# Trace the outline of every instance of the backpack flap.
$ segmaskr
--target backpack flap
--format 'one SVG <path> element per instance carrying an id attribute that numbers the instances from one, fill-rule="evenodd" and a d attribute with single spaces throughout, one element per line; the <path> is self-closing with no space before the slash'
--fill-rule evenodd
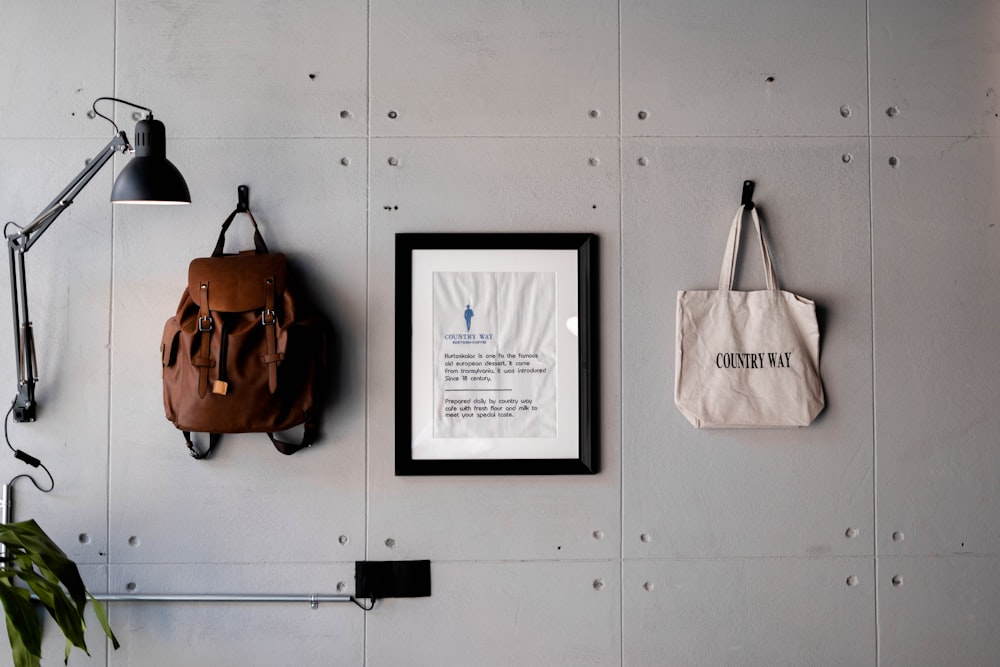
<path id="1" fill-rule="evenodd" d="M 265 303 L 264 282 L 269 278 L 274 280 L 274 293 L 279 303 L 286 286 L 286 257 L 281 253 L 254 254 L 253 253 L 194 259 L 189 266 L 188 289 L 192 299 L 199 307 L 207 306 L 208 310 L 222 312 L 242 312 L 262 309 Z M 209 294 L 209 303 L 203 303 L 206 290 Z M 202 285 L 209 285 L 205 290 Z"/>

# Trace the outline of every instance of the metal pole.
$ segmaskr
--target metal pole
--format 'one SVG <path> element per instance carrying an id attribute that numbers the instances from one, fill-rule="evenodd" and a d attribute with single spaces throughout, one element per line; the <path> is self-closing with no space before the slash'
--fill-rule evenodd
<path id="1" fill-rule="evenodd" d="M 320 603 L 336 603 L 353 602 L 353 596 L 345 594 L 315 594 L 309 595 L 293 594 L 135 594 L 96 594 L 92 597 L 102 601 L 147 602 L 192 602 L 196 603 L 215 602 L 260 603 L 276 603 L 302 602 L 307 603 L 314 609 L 318 608 Z"/>
<path id="2" fill-rule="evenodd" d="M 354 602 L 354 597 L 348 594 L 172 594 L 157 594 L 129 593 L 127 594 L 96 594 L 92 596 L 101 601 L 150 602 L 185 602 L 200 603 L 213 602 L 262 603 L 309 603 L 312 609 L 317 609 L 320 603 L 337 603 Z M 0 489 L 0 523 L 7 524 L 11 522 L 13 501 L 13 485 L 7 482 Z M 0 543 L 0 562 L 3 562 L 7 554 L 6 545 Z"/>
<path id="3" fill-rule="evenodd" d="M 9 482 L 4 484 L 0 493 L 0 523 L 7 524 L 11 522 L 13 498 L 12 497 L 12 484 Z M 6 562 L 7 552 L 7 546 L 0 542 L 0 563 Z"/>

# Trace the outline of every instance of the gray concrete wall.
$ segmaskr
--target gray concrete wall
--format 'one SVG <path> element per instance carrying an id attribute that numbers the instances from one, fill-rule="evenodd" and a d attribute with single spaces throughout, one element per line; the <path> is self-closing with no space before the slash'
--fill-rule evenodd
<path id="1" fill-rule="evenodd" d="M 432 559 L 433 597 L 385 601 L 368 614 L 351 605 L 112 604 L 110 616 L 124 647 L 112 653 L 91 624 L 92 657 L 73 655 L 73 665 L 595 665 L 993 665 L 1000 654 L 1000 532 L 998 528 L 1000 320 L 1000 143 L 1000 5 L 990 1 L 556 0 L 529 2 L 362 0 L 241 1 L 2 0 L 0 9 L 0 216 L 27 223 L 112 134 L 107 123 L 87 116 L 94 97 L 113 94 L 152 107 L 167 126 L 169 156 L 187 177 L 194 202 L 189 208 L 113 208 L 107 201 L 116 168 L 106 168 L 28 256 L 40 371 L 38 422 L 10 426 L 11 442 L 48 463 L 57 485 L 47 496 L 18 481 L 15 519 L 36 518 L 80 564 L 94 592 L 316 593 L 353 590 L 354 560 Z M 394 477 L 394 233 L 415 231 L 592 232 L 600 235 L 601 472 L 593 477 Z M 286 459 L 261 436 L 229 436 L 212 462 L 194 463 L 162 411 L 158 346 L 163 323 L 175 311 L 190 259 L 208 254 L 243 182 L 269 244 L 303 266 L 340 334 L 339 398 L 327 408 L 321 444 Z M 713 286 L 743 178 L 754 178 L 781 284 L 819 303 L 827 408 L 812 427 L 797 430 L 695 431 L 672 405 L 675 291 Z M 14 393 L 14 355 L 10 335 L 0 336 L 0 384 Z M 47 664 L 60 660 L 62 640 L 46 632 Z M 745 288 L 763 284 L 754 260 L 741 273 Z M 10 456 L 0 466 L 8 478 L 26 469 Z M 131 133 L 131 110 L 117 109 L 118 124 Z"/>

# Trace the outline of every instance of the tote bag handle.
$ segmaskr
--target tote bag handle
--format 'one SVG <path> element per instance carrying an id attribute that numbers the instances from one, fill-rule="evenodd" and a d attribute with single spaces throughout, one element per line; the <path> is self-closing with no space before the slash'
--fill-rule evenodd
<path id="1" fill-rule="evenodd" d="M 724 291 L 731 291 L 733 287 L 735 270 L 738 261 L 740 241 L 742 233 L 742 222 L 746 206 L 741 205 L 738 210 L 731 225 L 720 275 L 719 290 Z M 761 226 L 756 207 L 750 210 L 755 227 L 761 249 L 767 290 L 774 291 L 779 290 L 770 255 L 762 233 Z"/>

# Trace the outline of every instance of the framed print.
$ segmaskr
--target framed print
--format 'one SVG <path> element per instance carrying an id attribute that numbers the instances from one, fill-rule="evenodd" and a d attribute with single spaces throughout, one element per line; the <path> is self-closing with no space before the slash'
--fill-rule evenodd
<path id="1" fill-rule="evenodd" d="M 527 233 L 523 234 L 396 234 L 396 475 L 585 474 L 596 472 L 595 414 L 596 404 L 596 279 L 597 236 L 590 234 Z"/>

